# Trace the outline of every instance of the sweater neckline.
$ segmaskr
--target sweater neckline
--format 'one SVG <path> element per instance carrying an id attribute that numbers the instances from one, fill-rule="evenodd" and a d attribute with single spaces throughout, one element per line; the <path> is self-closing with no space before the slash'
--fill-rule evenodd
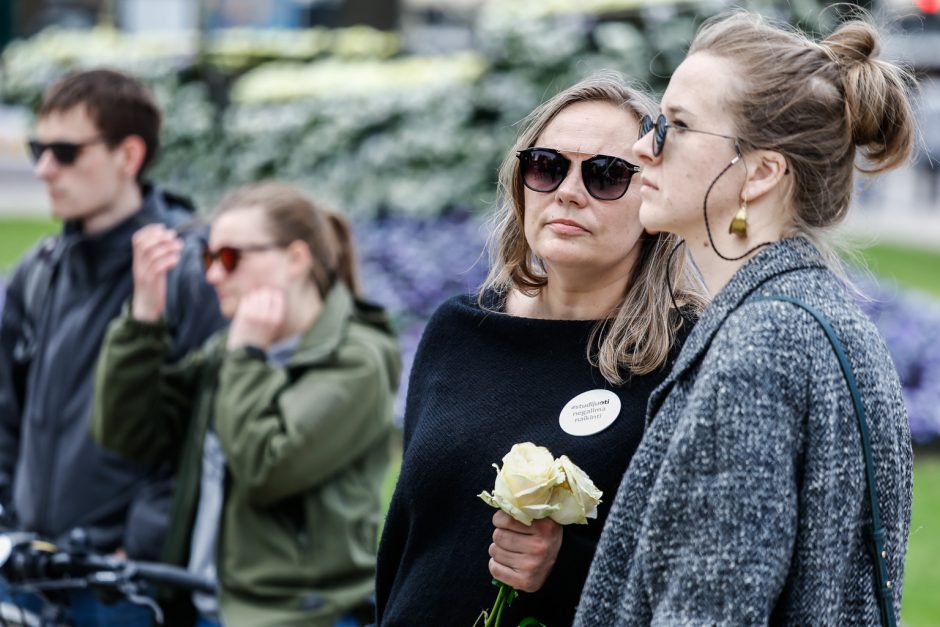
<path id="1" fill-rule="evenodd" d="M 522 351 L 518 354 L 534 351 L 540 354 L 562 352 L 573 350 L 586 351 L 588 343 L 599 323 L 595 320 L 565 320 L 530 318 L 511 315 L 493 307 L 492 295 L 485 294 L 483 308 L 478 302 L 477 294 L 465 294 L 451 299 L 443 305 L 438 314 L 442 330 L 462 328 L 472 331 L 474 337 L 484 344 L 501 346 L 507 351 Z"/>
<path id="2" fill-rule="evenodd" d="M 497 316 L 501 322 L 508 324 L 529 325 L 537 326 L 544 323 L 545 326 L 567 326 L 578 327 L 588 325 L 592 326 L 604 321 L 597 319 L 573 319 L 541 318 L 520 316 L 507 313 L 505 309 L 506 295 L 497 293 L 492 290 L 488 290 L 483 293 L 481 298 L 476 294 L 466 294 L 460 300 L 461 304 L 481 314 Z"/>

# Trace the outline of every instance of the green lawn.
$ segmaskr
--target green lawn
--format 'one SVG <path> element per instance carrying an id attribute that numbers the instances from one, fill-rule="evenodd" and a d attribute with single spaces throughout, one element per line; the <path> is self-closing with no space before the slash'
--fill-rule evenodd
<path id="1" fill-rule="evenodd" d="M 896 245 L 878 245 L 863 249 L 861 253 L 871 271 L 877 275 L 894 278 L 903 285 L 940 296 L 940 251 L 901 247 Z"/>
<path id="2" fill-rule="evenodd" d="M 400 434 L 397 435 L 392 445 L 392 458 L 390 464 L 390 469 L 386 477 L 382 490 L 383 508 L 383 512 L 387 512 L 395 487 L 396 482 L 398 478 L 402 457 L 402 444 Z M 384 515 L 383 521 L 380 527 L 380 536 L 382 527 L 384 527 Z"/>
<path id="3" fill-rule="evenodd" d="M 44 235 L 56 232 L 59 228 L 59 224 L 51 220 L 42 220 L 31 218 L 1 218 L 0 223 L 0 276 L 4 275 L 12 268 L 16 261 L 30 246 Z"/>
<path id="4" fill-rule="evenodd" d="M 914 502 L 903 592 L 902 618 L 905 625 L 911 627 L 926 627 L 940 624 L 940 528 L 940 455 L 919 454 L 915 451 Z"/>

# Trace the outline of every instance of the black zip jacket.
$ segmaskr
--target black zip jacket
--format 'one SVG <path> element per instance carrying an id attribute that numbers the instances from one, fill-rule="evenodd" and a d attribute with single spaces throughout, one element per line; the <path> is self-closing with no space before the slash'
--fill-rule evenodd
<path id="1" fill-rule="evenodd" d="M 131 235 L 144 225 L 159 222 L 185 232 L 186 245 L 180 264 L 169 274 L 166 319 L 175 340 L 173 355 L 177 357 L 198 346 L 224 324 L 213 289 L 204 280 L 199 253 L 201 230 L 193 220 L 193 209 L 189 202 L 148 186 L 144 188 L 144 203 L 139 211 L 104 233 L 85 235 L 79 223 L 65 222 L 62 233 L 40 244 L 22 258 L 9 284 L 0 323 L 0 503 L 15 515 L 17 526 L 58 540 L 78 526 L 86 531 L 93 549 L 108 551 L 123 547 L 132 558 L 158 559 L 167 525 L 172 472 L 171 464 L 147 465 L 127 461 L 99 447 L 91 438 L 89 426 L 93 387 L 93 371 L 105 330 L 129 299 L 133 289 Z"/>

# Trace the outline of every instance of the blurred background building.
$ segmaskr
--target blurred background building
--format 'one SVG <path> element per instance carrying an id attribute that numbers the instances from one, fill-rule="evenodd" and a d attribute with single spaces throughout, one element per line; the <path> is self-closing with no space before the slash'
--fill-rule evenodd
<path id="1" fill-rule="evenodd" d="M 53 25 L 69 28 L 89 28 L 103 22 L 128 31 L 167 30 L 184 30 L 197 28 L 201 25 L 211 28 L 236 27 L 263 27 L 300 28 L 312 26 L 327 26 L 332 27 L 363 24 L 386 30 L 397 28 L 399 23 L 400 0 L 373 2 L 366 0 L 76 0 L 5 0 L 13 36 L 27 36 Z"/>
<path id="2" fill-rule="evenodd" d="M 542 44 L 532 29 L 545 29 L 545 41 L 559 40 L 555 49 L 544 51 L 550 57 L 567 51 L 572 57 L 553 82 L 542 77 L 533 81 L 545 97 L 562 82 L 599 66 L 598 50 L 616 60 L 615 68 L 660 87 L 681 55 L 681 46 L 698 20 L 731 4 L 721 0 L 514 0 L 510 2 L 463 0 L 0 0 L 0 51 L 15 39 L 32 37 L 47 29 L 122 33 L 133 48 L 179 47 L 181 54 L 153 55 L 163 61 L 172 58 L 184 83 L 198 73 L 212 102 L 222 109 L 246 90 L 235 84 L 263 62 L 323 63 L 326 50 L 296 53 L 302 38 L 283 34 L 309 30 L 363 27 L 387 33 L 385 58 L 443 55 L 463 50 L 483 58 L 489 74 L 499 73 L 506 63 L 526 63 L 524 45 L 535 51 Z M 933 164 L 940 159 L 940 0 L 870 0 L 860 3 L 892 26 L 885 52 L 887 56 L 907 62 L 920 79 L 920 116 L 923 134 L 916 165 L 892 176 L 891 182 L 862 192 L 861 201 L 870 209 L 860 216 L 878 223 L 876 230 L 886 236 L 912 234 L 933 243 L 940 240 L 940 217 L 935 229 L 909 228 L 906 218 L 888 217 L 881 207 L 905 207 L 904 215 L 940 214 L 940 170 Z M 25 94 L 16 76 L 23 54 L 12 61 L 0 55 L 0 181 L 10 180 L 10 168 L 25 167 L 21 150 L 22 128 L 37 94 Z M 749 5 L 814 28 L 852 4 L 828 6 L 818 2 L 788 3 L 777 0 L 755 0 Z M 83 63 L 110 62 L 105 53 L 100 58 L 57 50 L 59 68 L 80 67 Z M 17 207 L 28 190 L 17 190 L 0 199 L 0 207 Z M 294 51 L 284 59 L 272 39 L 294 41 Z M 210 57 L 214 41 L 219 49 L 237 52 L 216 64 Z M 539 59 L 530 60 L 547 74 L 558 67 Z M 40 80 L 50 79 L 55 71 L 49 65 L 37 69 Z M 269 36 L 230 35 L 235 31 L 270 31 Z M 234 58 L 240 49 L 259 63 L 244 63 Z M 586 46 L 570 46 L 569 38 L 587 38 Z M 350 36 L 342 41 L 318 45 L 357 45 Z M 266 58 L 247 48 L 268 46 Z M 616 58 L 617 54 L 638 56 L 640 63 Z M 514 26 L 500 23 L 501 19 L 523 22 Z M 368 49 L 371 44 L 363 34 L 360 43 Z M 62 46 L 78 41 L 60 37 Z M 520 101 L 533 105 L 532 99 L 522 94 Z M 36 194 L 30 205 L 43 204 Z M 26 105 L 26 113 L 9 107 Z M 104 42 L 104 33 L 94 42 Z"/>

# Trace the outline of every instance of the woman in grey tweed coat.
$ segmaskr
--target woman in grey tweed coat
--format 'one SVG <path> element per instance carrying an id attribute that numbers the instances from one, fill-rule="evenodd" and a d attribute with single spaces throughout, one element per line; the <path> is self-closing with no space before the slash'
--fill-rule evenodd
<path id="1" fill-rule="evenodd" d="M 807 312 L 787 302 L 758 300 L 767 295 L 789 295 L 823 311 L 840 337 L 857 378 L 870 427 L 878 490 L 887 537 L 887 559 L 896 612 L 900 612 L 901 586 L 910 515 L 912 465 L 910 435 L 897 375 L 880 335 L 847 295 L 821 231 L 841 220 L 848 210 L 857 148 L 876 172 L 894 167 L 909 157 L 913 131 L 904 73 L 875 57 L 878 36 L 866 22 L 846 22 L 821 44 L 740 11 L 706 23 L 695 37 L 689 55 L 670 79 L 658 121 L 647 120 L 634 150 L 643 164 L 640 219 L 648 230 L 680 234 L 714 299 L 688 339 L 671 374 L 650 398 L 646 433 L 614 500 L 579 606 L 576 625 L 877 624 L 880 620 L 870 555 L 863 535 L 870 516 L 859 431 L 847 383 L 822 329 Z"/>

